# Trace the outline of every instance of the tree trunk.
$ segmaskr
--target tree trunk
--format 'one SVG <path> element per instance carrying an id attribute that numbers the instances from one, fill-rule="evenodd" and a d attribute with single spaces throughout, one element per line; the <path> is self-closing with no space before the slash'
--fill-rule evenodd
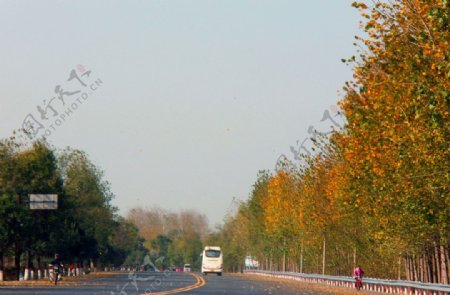
<path id="1" fill-rule="evenodd" d="M 450 284 L 450 254 L 449 247 L 450 249 L 450 244 L 446 244 L 448 245 L 444 247 L 446 260 L 447 272 L 447 283 Z"/>
<path id="2" fill-rule="evenodd" d="M 18 281 L 20 278 L 20 270 L 21 272 L 20 265 L 21 251 L 19 240 L 17 239 L 15 243 L 15 260 L 16 276 Z"/>
<path id="3" fill-rule="evenodd" d="M 323 252 L 322 259 L 323 257 L 322 262 L 322 273 L 324 276 L 325 272 L 326 256 L 326 240 L 324 237 L 323 242 Z"/>
<path id="4" fill-rule="evenodd" d="M 303 240 L 301 243 L 301 253 L 300 258 L 301 256 L 300 261 L 300 273 L 303 273 Z"/>
<path id="5" fill-rule="evenodd" d="M 424 281 L 423 278 L 423 257 L 422 255 L 418 257 L 418 280 L 422 282 Z"/>
<path id="6" fill-rule="evenodd" d="M 413 255 L 413 265 L 414 277 L 414 281 L 419 281 L 418 263 L 418 259 L 416 255 Z"/>
<path id="7" fill-rule="evenodd" d="M 4 255 L 2 251 L 0 251 L 0 282 L 4 280 L 4 276 L 3 272 L 4 268 Z"/>
<path id="8" fill-rule="evenodd" d="M 436 283 L 441 283 L 441 277 L 442 279 L 441 272 L 441 264 L 440 259 L 439 246 L 437 245 L 436 244 L 434 248 L 435 252 L 435 256 L 436 274 L 437 279 Z"/>
<path id="9" fill-rule="evenodd" d="M 30 250 L 28 250 L 27 253 L 27 268 L 30 269 L 32 268 L 32 255 Z"/>
<path id="10" fill-rule="evenodd" d="M 409 273 L 408 262 L 408 258 L 406 255 L 404 258 L 403 256 L 403 260 L 405 263 L 405 276 L 407 281 L 409 281 Z"/>
<path id="11" fill-rule="evenodd" d="M 411 275 L 410 258 L 407 254 L 404 258 L 405 266 L 405 268 L 406 280 L 412 280 Z"/>
<path id="12" fill-rule="evenodd" d="M 437 271 L 435 255 L 434 251 L 434 247 L 429 249 L 430 260 L 431 268 L 430 274 L 431 276 L 431 282 L 433 283 L 437 283 L 438 279 L 437 278 Z"/>
<path id="13" fill-rule="evenodd" d="M 18 236 L 16 236 L 15 239 L 15 263 L 17 278 L 17 280 L 20 280 L 20 262 L 21 252 L 20 241 Z M 21 201 L 21 200 L 20 196 L 17 196 L 17 203 L 20 207 Z"/>
<path id="14" fill-rule="evenodd" d="M 317 274 L 319 273 L 320 265 L 320 256 L 321 255 L 317 254 L 316 268 L 316 272 Z"/>
<path id="15" fill-rule="evenodd" d="M 440 246 L 441 262 L 441 283 L 444 284 L 448 284 L 448 275 L 447 271 L 448 263 L 446 255 L 447 252 L 444 246 L 442 245 Z"/>
<path id="16" fill-rule="evenodd" d="M 427 283 L 431 283 L 432 282 L 431 279 L 431 274 L 430 270 L 431 272 L 430 262 L 430 258 L 428 254 L 428 251 L 424 254 L 425 258 L 426 275 L 426 281 Z"/>
<path id="17" fill-rule="evenodd" d="M 413 258 L 414 257 L 410 256 L 408 258 L 408 263 L 410 276 L 410 280 L 412 281 L 416 280 L 414 278 L 414 267 Z"/>

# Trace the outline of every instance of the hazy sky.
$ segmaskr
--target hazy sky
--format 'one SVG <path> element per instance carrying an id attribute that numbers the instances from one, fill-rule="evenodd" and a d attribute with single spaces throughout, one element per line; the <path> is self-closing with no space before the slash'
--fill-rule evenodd
<path id="1" fill-rule="evenodd" d="M 113 203 L 125 214 L 131 207 L 156 205 L 173 210 L 193 208 L 206 214 L 212 223 L 220 222 L 229 208 L 233 198 L 246 199 L 259 169 L 273 169 L 280 154 L 292 156 L 289 147 L 308 137 L 308 127 L 312 126 L 323 131 L 330 129 L 330 124 L 321 121 L 324 112 L 339 100 L 337 92 L 351 76 L 351 70 L 339 61 L 354 54 L 353 38 L 358 32 L 359 15 L 348 0 L 289 1 L 277 0 L 170 1 L 12 1 L 1 0 L 0 5 L 0 125 L 0 137 L 6 137 L 32 117 L 44 127 L 38 135 L 51 132 L 48 141 L 57 148 L 69 146 L 86 151 L 94 163 L 103 169 L 116 197 Z M 73 68 L 79 79 L 67 81 Z M 57 84 L 62 95 L 60 100 L 54 92 Z M 47 119 L 42 119 L 38 106 L 42 108 Z M 50 102 L 53 109 L 44 107 Z M 80 76 L 90 70 L 90 75 Z"/>

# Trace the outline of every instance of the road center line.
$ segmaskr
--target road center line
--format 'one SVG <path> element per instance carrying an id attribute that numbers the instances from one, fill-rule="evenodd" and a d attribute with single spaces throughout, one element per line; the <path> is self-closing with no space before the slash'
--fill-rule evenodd
<path id="1" fill-rule="evenodd" d="M 184 287 L 166 291 L 157 292 L 145 293 L 141 295 L 150 295 L 148 294 L 157 295 L 163 295 L 174 294 L 192 290 L 203 286 L 206 285 L 206 282 L 202 276 L 197 274 L 191 273 L 187 273 L 197 279 L 195 284 Z"/>

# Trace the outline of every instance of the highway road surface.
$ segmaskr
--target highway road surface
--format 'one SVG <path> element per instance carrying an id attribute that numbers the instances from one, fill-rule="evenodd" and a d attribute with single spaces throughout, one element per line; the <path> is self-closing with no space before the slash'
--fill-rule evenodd
<path id="1" fill-rule="evenodd" d="M 136 273 L 117 273 L 94 276 L 87 276 L 81 279 L 65 279 L 57 286 L 47 285 L 47 282 L 41 282 L 39 286 L 0 286 L 0 295 L 10 295 L 32 294 L 39 295 L 47 294 L 70 295 L 86 294 L 93 295 L 120 295 L 153 294 L 161 295 L 172 294 L 196 294 L 200 295 L 213 294 L 221 294 L 240 295 L 249 294 L 256 295 L 268 294 L 272 295 L 279 294 L 287 295 L 294 294 L 336 294 L 335 290 L 308 284 L 281 282 L 274 279 L 264 279 L 248 275 L 232 274 L 224 274 L 223 276 L 211 275 L 204 276 L 196 273 L 180 273 L 170 272 L 166 273 L 144 272 Z M 347 291 L 340 289 L 339 294 L 347 293 Z M 348 293 L 353 292 L 349 289 Z"/>

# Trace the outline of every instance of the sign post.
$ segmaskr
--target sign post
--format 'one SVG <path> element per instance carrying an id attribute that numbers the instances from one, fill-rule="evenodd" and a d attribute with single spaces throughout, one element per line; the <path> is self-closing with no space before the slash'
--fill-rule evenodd
<path id="1" fill-rule="evenodd" d="M 30 209 L 33 210 L 56 210 L 58 207 L 58 195 L 56 194 L 31 194 L 29 195 L 30 199 Z"/>

